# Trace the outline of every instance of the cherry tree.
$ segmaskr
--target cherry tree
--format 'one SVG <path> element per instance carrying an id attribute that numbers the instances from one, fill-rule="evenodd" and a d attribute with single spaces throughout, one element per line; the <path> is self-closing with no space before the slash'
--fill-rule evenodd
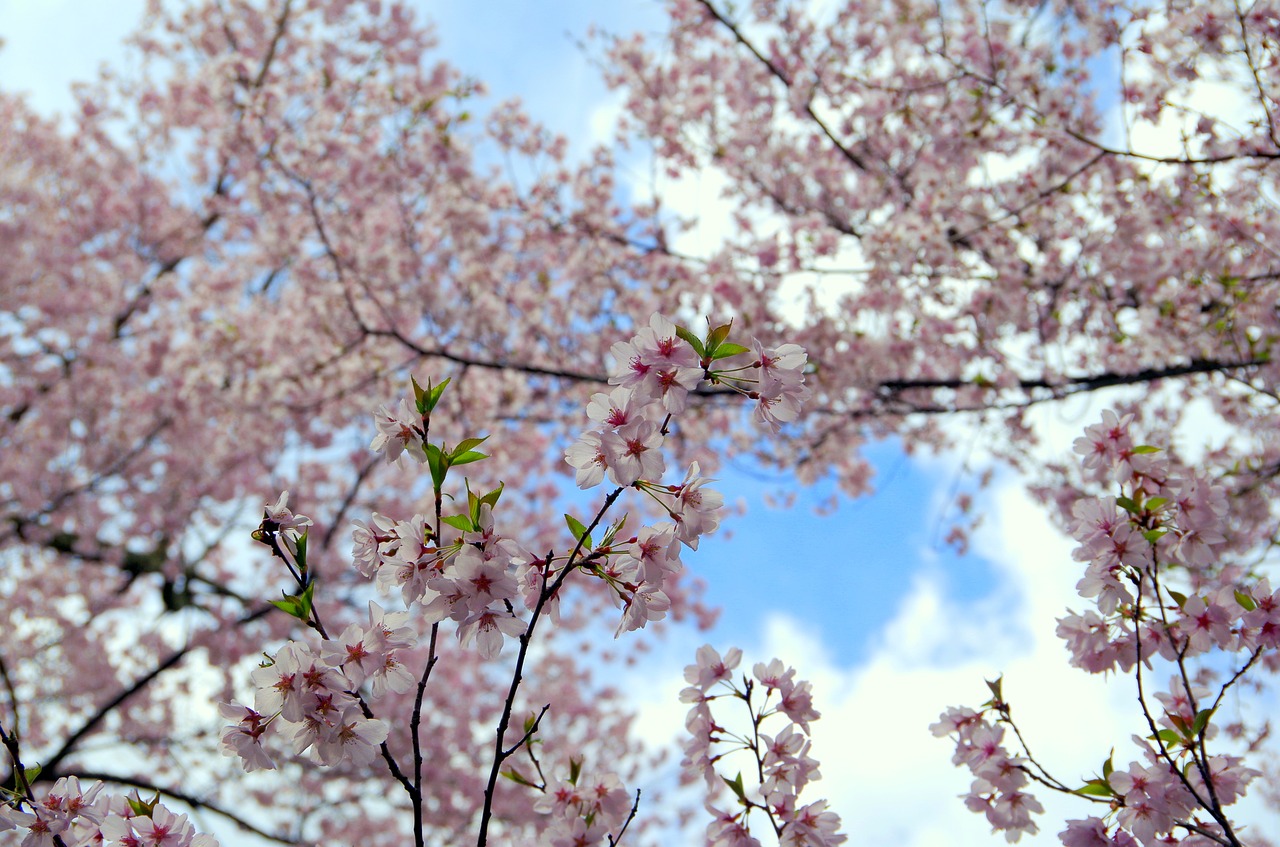
<path id="1" fill-rule="evenodd" d="M 349 764 L 323 773 L 292 763 L 288 803 L 278 783 L 235 777 L 232 764 L 202 765 L 220 718 L 182 711 L 192 696 L 231 701 L 267 643 L 286 640 L 300 621 L 267 603 L 290 585 L 284 562 L 235 543 L 286 487 L 316 523 L 305 555 L 339 602 L 330 634 L 369 623 L 370 608 L 347 550 L 352 519 L 374 538 L 381 515 L 431 514 L 435 494 L 367 451 L 370 411 L 392 450 L 408 374 L 451 380 L 435 418 L 445 444 L 487 434 L 488 459 L 469 469 L 472 491 L 499 489 L 507 519 L 545 533 L 521 540 L 532 550 L 550 549 L 567 480 L 591 481 L 594 455 L 637 480 L 651 470 L 603 429 L 571 468 L 562 452 L 581 432 L 581 409 L 608 385 L 611 346 L 664 312 L 691 324 L 704 311 L 760 338 L 763 350 L 797 342 L 813 364 L 804 416 L 787 400 L 759 413 L 771 426 L 761 433 L 722 384 L 694 390 L 668 445 L 679 462 L 711 474 L 726 453 L 794 469 L 802 483 L 832 472 L 850 495 L 870 492 L 872 471 L 859 446 L 892 434 L 910 448 L 945 449 L 957 419 L 994 431 L 993 456 L 1039 474 L 1035 490 L 1069 527 L 1075 502 L 1102 485 L 1075 461 L 1040 462 L 1031 409 L 1075 394 L 1128 387 L 1109 402 L 1182 465 L 1176 433 L 1193 410 L 1221 426 L 1194 464 L 1226 489 L 1225 549 L 1242 556 L 1274 536 L 1277 279 L 1274 198 L 1274 4 L 841 3 L 820 13 L 806 3 L 675 0 L 662 38 L 620 37 L 606 43 L 605 74 L 624 96 L 626 143 L 650 146 L 663 174 L 721 173 L 736 233 L 709 255 L 688 251 L 661 191 L 625 185 L 608 149 L 579 162 L 513 103 L 473 115 L 480 84 L 431 59 L 431 35 L 403 5 L 372 0 L 223 0 L 171 9 L 157 2 L 133 46 L 140 68 L 81 87 L 74 125 L 66 132 L 3 95 L 2 165 L 0 455 L 6 595 L 18 601 L 0 638 L 6 728 L 46 784 L 72 776 L 157 791 L 275 838 L 400 843 L 393 831 L 351 830 L 388 792 Z M 574 643 L 611 599 L 599 582 L 566 607 L 523 696 L 551 706 L 542 731 L 629 778 L 650 756 L 629 734 L 624 700 L 591 676 L 605 648 Z M 422 707 L 435 778 L 419 816 L 445 842 L 473 829 L 488 737 L 504 708 L 491 665 L 451 645 Z M 695 590 L 675 576 L 662 587 L 672 620 L 709 620 Z M 496 814 L 518 823 L 520 810 L 499 794 Z"/>

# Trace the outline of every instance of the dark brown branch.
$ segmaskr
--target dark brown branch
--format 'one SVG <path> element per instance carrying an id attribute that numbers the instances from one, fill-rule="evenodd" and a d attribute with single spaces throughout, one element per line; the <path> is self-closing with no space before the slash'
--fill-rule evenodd
<path id="1" fill-rule="evenodd" d="M 1269 364 L 1268 359 L 1257 359 L 1239 362 L 1223 362 L 1199 359 L 1194 359 L 1185 364 L 1145 369 L 1129 373 L 1107 372 L 1085 377 L 1065 377 L 1059 381 L 1044 379 L 1020 379 L 1017 386 L 1024 390 L 1048 390 L 1064 394 L 1076 393 L 1121 385 L 1138 384 L 1164 379 L 1204 373 L 1224 372 Z M 876 386 L 878 393 L 893 393 L 916 389 L 955 389 L 981 387 L 972 381 L 956 378 L 940 378 L 936 379 L 899 379 L 882 381 Z"/>
<path id="2" fill-rule="evenodd" d="M 149 672 L 135 681 L 98 708 L 51 756 L 42 763 L 43 769 L 35 781 L 42 782 L 54 779 L 62 762 L 72 754 L 79 742 L 96 730 L 110 713 L 131 697 L 138 693 L 163 673 L 178 664 L 191 650 L 191 646 L 184 646 L 163 659 Z M 240 618 L 234 625 L 241 626 L 262 617 L 275 608 L 267 604 Z"/>

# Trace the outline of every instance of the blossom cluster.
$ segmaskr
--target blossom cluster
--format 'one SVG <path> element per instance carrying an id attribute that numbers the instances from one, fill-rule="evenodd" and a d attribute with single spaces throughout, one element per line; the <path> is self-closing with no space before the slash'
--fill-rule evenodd
<path id="1" fill-rule="evenodd" d="M 534 811 L 547 816 L 548 823 L 543 835 L 543 842 L 555 847 L 578 847 L 603 843 L 607 838 L 611 844 L 617 842 L 620 830 L 629 822 L 632 800 L 617 775 L 611 772 L 584 775 L 575 762 L 568 777 L 553 782 L 533 805 Z"/>
<path id="2" fill-rule="evenodd" d="M 275 767 L 262 741 L 273 729 L 291 741 L 295 756 L 310 751 L 320 764 L 369 763 L 390 732 L 359 691 L 367 685 L 372 699 L 411 688 L 415 679 L 401 664 L 397 653 L 417 643 L 409 619 L 432 626 L 432 651 L 438 625 L 451 620 L 464 647 L 474 640 L 482 658 L 496 657 L 506 638 L 520 636 L 521 661 L 542 611 L 557 619 L 559 587 L 575 569 L 605 582 L 623 611 L 615 636 L 664 617 L 671 604 L 663 583 L 682 570 L 681 551 L 717 528 L 723 500 L 694 461 L 679 483 L 663 484 L 666 468 L 661 449 L 672 422 L 704 379 L 757 402 L 756 419 L 775 428 L 794 418 L 808 389 L 804 384 L 805 352 L 791 343 L 771 350 L 754 339 L 751 348 L 728 342 L 729 326 L 713 328 L 702 341 L 659 314 L 630 340 L 613 346 L 619 366 L 610 378 L 613 389 L 593 395 L 585 412 L 595 426 L 565 452 L 580 488 L 592 488 L 607 478 L 617 486 L 588 527 L 566 515 L 575 543 L 571 554 L 535 556 L 497 530 L 494 513 L 502 488 L 477 496 L 467 483 L 466 508 L 459 514 L 441 514 L 443 484 L 450 467 L 486 458 L 474 449 L 485 439 L 469 438 L 452 447 L 429 440 L 431 415 L 447 382 L 424 389 L 414 380 L 414 401 L 380 407 L 374 418 L 378 433 L 370 446 L 394 464 L 409 456 L 430 468 L 438 511 L 399 520 L 377 513 L 354 525 L 352 556 L 356 570 L 386 594 L 398 592 L 408 611 L 391 614 L 371 602 L 369 627 L 352 624 L 336 639 L 330 639 L 312 605 L 313 584 L 306 560 L 307 519 L 289 511 L 287 492 L 267 508 L 256 538 L 287 562 L 301 592 L 274 603 L 318 631 L 324 640 L 318 650 L 291 640 L 253 674 L 255 707 L 224 703 L 223 753 L 241 758 L 246 770 Z M 843 842 L 838 817 L 821 801 L 800 806 L 799 794 L 819 773 L 809 754 L 808 724 L 816 718 L 810 686 L 777 660 L 759 666 L 741 694 L 757 730 L 764 719 L 783 714 L 790 722 L 773 736 L 754 733 L 745 747 L 756 753 L 760 784 L 749 799 L 739 779 L 736 789 L 744 810 L 735 814 L 715 810 L 715 843 L 733 843 L 732 832 L 746 832 L 746 814 L 753 808 L 765 811 L 784 845 L 835 845 Z M 546 816 L 545 841 L 559 846 L 618 841 L 636 812 L 615 774 L 583 775 L 576 760 L 567 779 L 539 785 L 509 770 L 508 777 L 544 792 L 533 808 Z M 710 715 L 711 685 L 729 679 L 718 655 L 708 647 L 701 650 L 683 699 L 693 703 L 691 762 L 701 748 L 704 776 L 715 785 L 710 746 L 724 740 Z M 648 498 L 660 517 L 632 533 L 623 533 L 626 517 L 602 525 L 607 509 L 627 487 Z M 536 718 L 515 747 L 503 747 L 506 717 L 499 726 L 494 772 L 518 749 L 533 751 Z M 719 370 L 712 364 L 754 353 L 753 361 Z M 516 675 L 507 700 L 508 713 L 521 677 Z M 606 527 L 599 544 L 591 537 L 593 528 Z M 751 690 L 763 691 L 763 702 L 752 701 Z M 736 666 L 740 652 L 726 660 Z"/>
<path id="3" fill-rule="evenodd" d="M 820 777 L 817 760 L 810 756 L 810 723 L 821 716 L 813 707 L 811 684 L 795 679 L 795 669 L 784 666 L 778 659 L 754 665 L 752 678 L 743 677 L 739 688 L 732 675 L 743 657 L 740 649 L 732 648 L 722 656 L 708 644 L 698 649 L 695 663 L 685 667 L 685 680 L 691 684 L 681 692 L 681 700 L 692 704 L 685 723 L 689 734 L 684 746 L 683 775 L 687 781 L 705 780 L 709 796 L 707 807 L 713 818 L 707 829 L 707 844 L 716 847 L 750 847 L 761 844 L 750 832 L 750 812 L 760 809 L 769 819 L 781 845 L 808 845 L 826 847 L 843 843 L 847 837 L 839 832 L 840 818 L 821 800 L 800 806 L 799 796 L 808 784 Z M 740 774 L 734 781 L 722 777 L 716 766 L 727 756 L 744 750 L 752 755 L 760 784 L 748 789 Z M 726 697 L 744 702 L 748 716 L 748 730 L 738 734 L 720 724 L 711 709 L 712 701 Z M 729 785 L 740 808 L 728 810 L 716 804 L 722 783 Z M 780 715 L 789 722 L 772 736 L 759 732 L 764 720 Z M 753 695 L 762 689 L 763 694 L 758 704 Z"/>
<path id="4" fill-rule="evenodd" d="M 376 698 L 388 691 L 406 692 L 415 681 L 397 658 L 397 651 L 413 647 L 417 636 L 407 625 L 408 612 L 387 613 L 373 601 L 369 605 L 369 627 L 351 623 L 336 640 L 323 640 L 319 655 L 303 642 L 291 641 L 282 646 L 270 663 L 254 671 L 251 677 L 256 687 L 254 708 L 228 702 L 219 706 L 222 716 L 235 722 L 222 730 L 221 747 L 225 755 L 238 756 L 247 771 L 273 768 L 275 764 L 263 744 L 264 735 L 273 730 L 288 738 L 297 756 L 311 749 L 320 763 L 331 766 L 345 760 L 360 764 L 371 762 L 388 733 L 386 722 L 366 717 L 354 692 L 367 682 Z"/>
<path id="5" fill-rule="evenodd" d="M 1012 755 L 1003 744 L 1005 726 L 987 721 L 983 715 L 968 708 L 951 708 L 930 728 L 936 737 L 952 735 L 956 738 L 956 750 L 951 761 L 958 766 L 968 767 L 975 778 L 965 799 L 966 806 L 972 811 L 984 814 L 995 831 L 1003 831 L 1010 842 L 1016 841 L 1024 834 L 1035 834 L 1039 829 L 1030 815 L 1044 812 L 1043 807 L 1035 797 L 1023 790 L 1029 782 L 1025 758 Z"/>
<path id="6" fill-rule="evenodd" d="M 1133 738 L 1145 761 L 1119 770 L 1108 761 L 1100 776 L 1075 792 L 1109 801 L 1110 815 L 1071 821 L 1061 837 L 1069 847 L 1217 843 L 1229 825 L 1223 810 L 1236 801 L 1259 773 L 1231 754 L 1209 755 L 1204 744 L 1218 733 L 1212 717 L 1226 692 L 1264 652 L 1280 646 L 1280 592 L 1273 592 L 1266 578 L 1251 582 L 1219 562 L 1226 543 L 1226 494 L 1221 484 L 1133 438 L 1131 416 L 1108 411 L 1073 446 L 1087 475 L 1101 485 L 1120 486 L 1117 494 L 1081 498 L 1073 505 L 1074 558 L 1085 566 L 1076 591 L 1093 606 L 1082 613 L 1070 612 L 1058 621 L 1057 633 L 1068 647 L 1071 664 L 1091 673 L 1135 673 L 1141 706 L 1152 735 Z M 1012 725 L 998 682 L 990 684 L 995 697 L 980 711 L 951 708 L 931 729 L 956 741 L 955 764 L 969 767 L 976 779 L 964 802 L 1012 840 L 1037 830 L 1029 815 L 1043 811 L 1039 802 L 1022 790 L 1032 776 L 1054 790 L 1068 790 L 1027 757 L 1011 755 L 1002 744 L 1005 725 Z M 1206 684 L 1215 677 L 1211 666 L 1189 671 L 1188 662 L 1214 654 L 1240 655 L 1239 669 L 1215 692 Z M 1159 661 L 1173 669 L 1167 686 L 1159 691 L 1142 677 Z M 1188 839 L 1176 841 L 1179 829 Z"/>
<path id="7" fill-rule="evenodd" d="M 449 619 L 457 623 L 457 636 L 464 645 L 475 639 L 480 655 L 490 659 L 500 652 L 505 637 L 515 637 L 524 632 L 524 623 L 512 612 L 511 601 L 516 599 L 522 585 L 529 584 L 538 563 L 513 541 L 499 535 L 494 529 L 491 505 L 479 504 L 474 526 L 444 545 L 436 542 L 425 515 L 418 514 L 406 521 L 395 521 L 375 512 L 368 523 L 355 522 L 353 556 L 358 572 L 372 579 L 385 594 L 398 590 L 407 608 L 418 606 L 417 618 L 429 624 Z"/>
<path id="8" fill-rule="evenodd" d="M 29 812 L 0 803 L 0 832 L 13 831 L 23 836 L 18 847 L 42 847 L 55 844 L 57 839 L 68 847 L 217 847 L 218 842 L 211 835 L 197 834 L 185 814 L 175 814 L 158 802 L 107 794 L 101 781 L 84 790 L 78 779 L 72 776 L 58 779 L 44 798 L 28 804 Z"/>

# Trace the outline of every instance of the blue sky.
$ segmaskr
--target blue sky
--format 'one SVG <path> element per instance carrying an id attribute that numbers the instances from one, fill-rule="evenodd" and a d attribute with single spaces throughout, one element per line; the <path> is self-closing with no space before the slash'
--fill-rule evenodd
<path id="1" fill-rule="evenodd" d="M 635 689 L 641 729 L 657 740 L 679 734 L 684 710 L 676 700 L 682 667 L 704 639 L 722 649 L 734 643 L 747 651 L 746 664 L 778 655 L 816 683 L 816 705 L 826 716 L 815 725 L 815 749 L 825 778 L 807 796 L 828 796 L 856 843 L 910 847 L 975 847 L 1005 843 L 956 799 L 969 781 L 949 764 L 950 745 L 932 738 L 926 727 L 946 707 L 985 700 L 982 680 L 1005 672 L 1006 686 L 1042 756 L 1068 779 L 1087 774 L 1134 730 L 1131 689 L 1070 671 L 1052 629 L 1067 605 L 1083 606 L 1072 590 L 1079 575 L 1067 542 L 1051 526 L 1014 477 L 1002 476 L 979 503 L 989 514 L 968 556 L 960 558 L 943 545 L 945 505 L 962 471 L 959 456 L 908 457 L 892 441 L 872 448 L 879 492 L 873 498 L 842 502 L 834 514 L 819 518 L 812 510 L 832 493 L 826 486 L 798 490 L 794 509 L 774 510 L 763 504 L 766 493 L 794 483 L 726 469 L 719 485 L 729 501 L 746 500 L 746 515 L 725 520 L 726 537 L 709 539 L 686 561 L 709 584 L 708 599 L 725 610 L 711 635 L 679 632 L 649 656 Z M 617 33 L 661 28 L 661 8 L 652 0 L 526 2 L 491 0 L 483 4 L 419 3 L 423 14 L 435 18 L 443 57 L 489 84 L 493 102 L 519 95 L 534 118 L 569 137 L 577 154 L 598 140 L 616 106 L 587 55 L 576 46 L 592 22 Z M 29 92 L 36 107 L 47 114 L 69 108 L 68 82 L 91 77 L 100 61 L 119 62 L 121 40 L 141 14 L 142 0 L 0 0 L 0 87 Z M 1104 398 L 1041 412 L 1038 422 L 1059 455 L 1066 452 L 1079 428 L 1099 417 Z M 717 213 L 714 177 L 670 187 L 678 211 Z M 1061 820 L 1085 813 L 1081 806 L 1042 799 L 1049 809 L 1041 835 L 1022 844 L 1054 845 Z M 712 248 L 718 226 L 711 220 L 691 237 Z"/>

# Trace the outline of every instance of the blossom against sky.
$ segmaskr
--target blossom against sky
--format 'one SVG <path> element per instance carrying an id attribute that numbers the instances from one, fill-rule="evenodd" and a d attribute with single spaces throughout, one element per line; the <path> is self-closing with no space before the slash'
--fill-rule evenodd
<path id="1" fill-rule="evenodd" d="M 740 644 L 748 664 L 778 655 L 815 683 L 816 706 L 825 715 L 815 726 L 815 750 L 825 778 L 812 791 L 828 797 L 857 843 L 972 847 L 995 843 L 982 819 L 965 810 L 956 796 L 967 788 L 967 776 L 949 765 L 950 744 L 932 738 L 927 727 L 945 707 L 984 699 L 983 679 L 1001 674 L 1040 756 L 1067 777 L 1090 776 L 1110 747 L 1134 732 L 1131 691 L 1070 670 L 1052 623 L 1072 601 L 1078 573 L 1066 543 L 1014 479 L 1002 479 L 978 504 L 989 515 L 967 556 L 959 557 L 944 542 L 957 484 L 973 483 L 963 455 L 909 458 L 889 442 L 873 450 L 879 472 L 874 497 L 849 502 L 823 483 L 805 490 L 787 478 L 727 467 L 718 484 L 729 504 L 746 506 L 686 561 L 708 583 L 707 600 L 725 610 L 712 633 L 674 632 L 641 671 L 650 682 L 636 688 L 642 728 L 657 740 L 679 733 L 685 708 L 675 700 L 683 669 L 704 639 L 721 649 Z M 600 52 L 579 46 L 593 23 L 618 32 L 661 26 L 661 6 L 648 0 L 534 3 L 487 2 L 483 19 L 466 3 L 419 3 L 422 15 L 436 20 L 441 56 L 489 85 L 491 103 L 519 95 L 534 118 L 569 137 L 575 155 L 606 139 L 616 106 L 593 64 Z M 48 114 L 71 109 L 70 81 L 91 78 L 99 64 L 125 62 L 122 40 L 145 9 L 142 0 L 0 0 L 0 87 L 29 92 L 35 107 Z M 709 252 L 718 233 L 716 179 L 711 175 L 668 187 L 676 211 L 708 217 L 694 235 Z M 1105 397 L 1046 413 L 1044 421 L 1065 455 L 1077 430 L 1099 418 Z M 1046 798 L 1045 832 L 1023 844 L 1056 844 L 1057 822 L 1082 811 Z M 797 499 L 791 509 L 770 509 L 765 500 L 780 491 Z M 635 191 L 648 175 L 637 160 Z M 839 508 L 814 513 L 834 499 Z"/>

